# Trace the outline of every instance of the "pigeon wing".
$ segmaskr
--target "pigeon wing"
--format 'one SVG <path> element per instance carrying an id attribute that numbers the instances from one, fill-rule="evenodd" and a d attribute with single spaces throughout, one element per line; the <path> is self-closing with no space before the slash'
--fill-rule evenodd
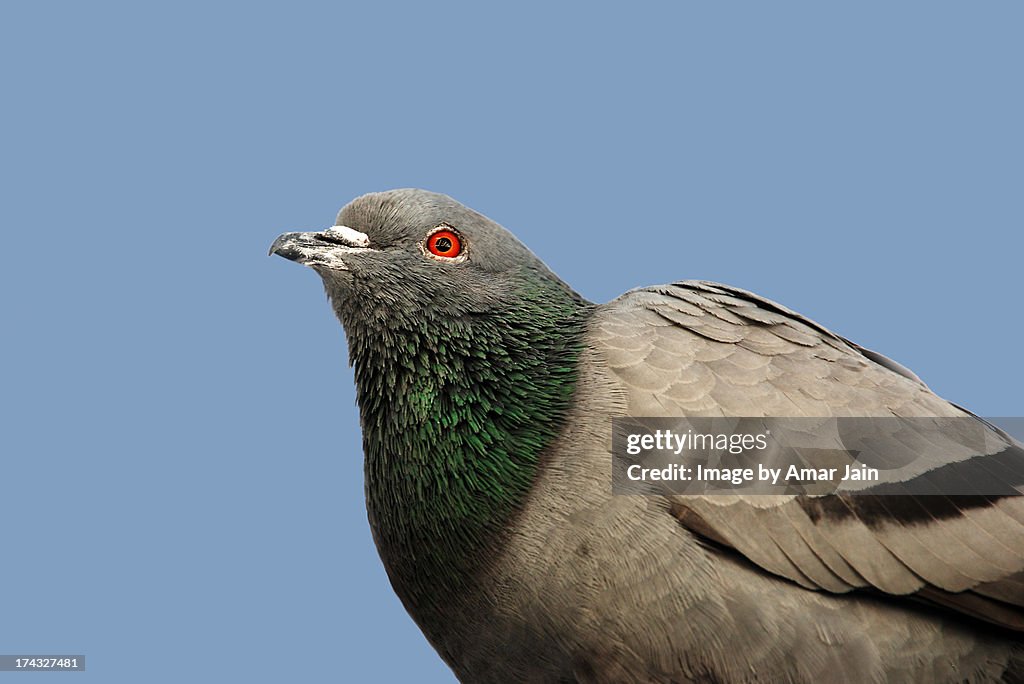
<path id="1" fill-rule="evenodd" d="M 626 391 L 629 416 L 846 417 L 969 417 L 993 435 L 986 453 L 965 453 L 963 449 L 930 449 L 924 468 L 962 478 L 1001 477 L 1013 495 L 1022 488 L 1003 464 L 1024 458 L 1020 443 L 934 394 L 909 370 L 881 355 L 858 346 L 778 304 L 737 288 L 701 281 L 686 281 L 635 290 L 597 309 L 590 338 Z M 684 526 L 706 543 L 731 548 L 765 570 L 810 589 L 839 593 L 866 591 L 923 600 L 1015 630 L 1024 630 L 1024 497 L 1012 495 L 933 496 L 891 495 L 766 496 L 665 494 L 669 509 Z"/>

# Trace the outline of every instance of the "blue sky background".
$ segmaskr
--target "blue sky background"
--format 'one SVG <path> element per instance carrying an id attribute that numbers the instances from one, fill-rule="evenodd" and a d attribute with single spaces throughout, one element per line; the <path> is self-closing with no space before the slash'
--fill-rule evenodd
<path id="1" fill-rule="evenodd" d="M 984 415 L 1022 415 L 1021 231 L 1024 226 L 1024 93 L 1020 86 L 1022 6 L 1016 3 L 681 3 L 603 10 L 587 5 L 284 4 L 96 3 L 6 3 L 0 13 L 3 224 L 0 451 L 3 465 L 0 652 L 84 652 L 88 673 L 36 676 L 77 682 L 288 681 L 454 681 L 395 599 L 373 548 L 365 517 L 357 414 L 342 334 L 314 273 L 265 253 L 278 232 L 327 227 L 344 202 L 367 191 L 414 185 L 450 194 L 509 227 L 589 299 L 605 301 L 634 286 L 695 277 L 723 281 L 765 294 L 912 368 L 941 394 Z"/>

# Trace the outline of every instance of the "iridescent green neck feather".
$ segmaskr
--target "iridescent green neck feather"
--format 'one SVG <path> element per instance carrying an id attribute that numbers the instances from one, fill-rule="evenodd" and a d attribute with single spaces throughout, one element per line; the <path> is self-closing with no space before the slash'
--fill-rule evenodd
<path id="1" fill-rule="evenodd" d="M 362 316 L 343 315 L 355 372 L 364 439 L 367 505 L 378 546 L 393 582 L 457 586 L 471 576 L 494 548 L 535 480 L 542 453 L 560 431 L 573 396 L 589 305 L 559 282 L 534 278 L 509 295 L 509 303 L 498 310 L 452 318 L 427 312 L 366 322 Z"/>

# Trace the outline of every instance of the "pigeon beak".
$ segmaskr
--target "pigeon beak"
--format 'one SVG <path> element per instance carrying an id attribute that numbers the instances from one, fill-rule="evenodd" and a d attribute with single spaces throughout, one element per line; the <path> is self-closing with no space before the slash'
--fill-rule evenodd
<path id="1" fill-rule="evenodd" d="M 287 259 L 315 268 L 323 268 L 333 270 L 349 270 L 344 258 L 352 253 L 370 251 L 369 239 L 366 234 L 348 227 L 339 225 L 320 232 L 294 232 L 281 234 L 270 247 L 269 255 L 276 254 Z"/>

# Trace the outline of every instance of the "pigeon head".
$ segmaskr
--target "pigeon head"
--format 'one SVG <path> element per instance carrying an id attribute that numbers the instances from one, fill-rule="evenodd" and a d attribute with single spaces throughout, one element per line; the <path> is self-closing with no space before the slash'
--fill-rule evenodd
<path id="1" fill-rule="evenodd" d="M 416 326 L 442 319 L 457 320 L 507 311 L 524 290 L 562 290 L 567 297 L 580 301 L 579 297 L 508 231 L 486 217 L 443 195 L 412 188 L 364 195 L 351 202 L 339 212 L 335 226 L 319 232 L 287 233 L 277 238 L 270 252 L 312 267 L 321 277 L 334 307 L 349 333 L 364 326 L 392 328 L 413 322 Z"/>

